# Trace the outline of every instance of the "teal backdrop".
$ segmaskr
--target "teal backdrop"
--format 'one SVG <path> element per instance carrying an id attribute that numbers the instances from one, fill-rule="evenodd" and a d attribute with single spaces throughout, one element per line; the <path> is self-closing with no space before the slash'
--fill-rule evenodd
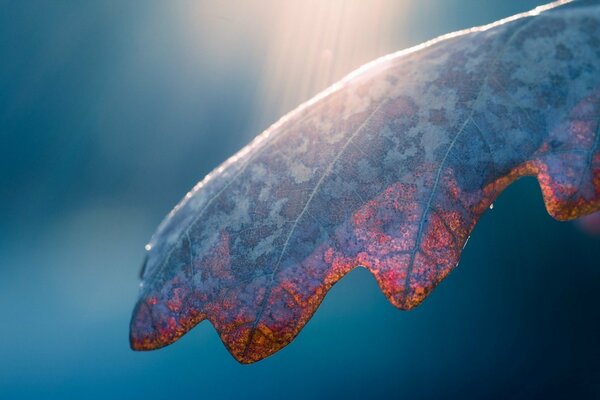
<path id="1" fill-rule="evenodd" d="M 285 112 L 370 59 L 458 29 L 487 23 L 540 5 L 540 0 L 312 1 L 295 2 L 259 1 L 18 1 L 0 0 L 0 399 L 105 399 L 244 398 L 248 399 L 485 398 L 600 398 L 600 261 L 600 238 L 586 235 L 573 223 L 558 223 L 546 214 L 536 180 L 524 179 L 510 187 L 481 219 L 463 254 L 459 267 L 415 311 L 401 312 L 388 303 L 367 271 L 355 270 L 334 287 L 314 317 L 291 345 L 262 362 L 240 366 L 226 351 L 210 324 L 201 324 L 175 344 L 157 351 L 137 354 L 128 348 L 128 323 L 138 290 L 138 275 L 146 243 L 163 216 L 201 178 Z"/>

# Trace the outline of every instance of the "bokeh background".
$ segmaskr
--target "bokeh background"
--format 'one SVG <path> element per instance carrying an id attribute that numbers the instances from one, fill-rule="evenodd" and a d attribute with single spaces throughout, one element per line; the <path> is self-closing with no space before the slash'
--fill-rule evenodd
<path id="1" fill-rule="evenodd" d="M 355 270 L 334 287 L 315 316 L 290 346 L 262 362 L 244 367 L 229 356 L 209 323 L 202 323 L 174 345 L 154 352 L 136 353 L 128 347 L 128 323 L 137 293 L 143 247 L 162 218 L 193 184 L 283 114 L 368 60 L 451 31 L 489 22 L 542 4 L 540 0 L 189 1 L 33 0 L 0 2 L 0 398 L 162 399 L 173 398 L 453 398 L 600 398 L 599 238 L 584 235 L 573 223 L 558 223 L 548 216 L 533 178 L 514 183 L 482 219 L 467 246 L 460 265 L 421 306 L 410 312 L 400 312 L 387 303 L 372 277 L 364 270 Z"/>

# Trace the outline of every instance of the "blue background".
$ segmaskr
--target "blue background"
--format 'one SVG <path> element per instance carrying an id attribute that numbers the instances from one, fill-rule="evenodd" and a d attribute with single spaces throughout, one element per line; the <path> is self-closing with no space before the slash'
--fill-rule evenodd
<path id="1" fill-rule="evenodd" d="M 421 306 L 410 312 L 399 312 L 384 299 L 372 277 L 364 270 L 355 270 L 333 288 L 314 317 L 291 345 L 260 363 L 243 367 L 229 356 L 210 325 L 203 323 L 173 345 L 155 352 L 135 353 L 128 346 L 128 323 L 137 293 L 143 247 L 162 218 L 193 184 L 285 112 L 368 60 L 451 31 L 485 23 L 537 6 L 540 1 L 477 0 L 379 1 L 386 21 L 358 16 L 340 29 L 342 36 L 360 29 L 362 41 L 338 41 L 338 46 L 301 41 L 331 25 L 325 16 L 320 24 L 276 25 L 286 12 L 272 2 L 44 1 L 0 1 L 0 398 L 235 398 L 431 398 L 444 397 L 509 398 L 600 397 L 599 239 L 585 235 L 572 223 L 559 223 L 547 216 L 536 181 L 527 178 L 512 185 L 481 220 L 463 254 L 460 265 Z M 333 12 L 346 12 L 358 3 L 332 1 Z M 310 17 L 318 2 L 295 2 Z M 328 71 L 313 79 L 316 70 Z"/>

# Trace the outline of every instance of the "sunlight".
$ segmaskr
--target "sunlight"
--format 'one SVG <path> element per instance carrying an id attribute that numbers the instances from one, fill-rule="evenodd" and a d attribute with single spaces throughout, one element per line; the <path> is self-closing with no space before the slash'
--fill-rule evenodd
<path id="1" fill-rule="evenodd" d="M 263 0 L 250 4 L 246 2 L 223 1 L 218 3 L 179 3 L 183 29 L 191 30 L 196 41 L 194 47 L 204 59 L 212 56 L 214 62 L 224 68 L 241 53 L 251 48 L 264 57 L 257 60 L 248 60 L 259 72 L 260 77 L 256 83 L 258 93 L 257 108 L 259 120 L 272 119 L 283 114 L 314 95 L 362 64 L 396 49 L 399 28 L 405 24 L 404 10 L 409 6 L 410 2 L 382 0 L 370 1 L 322 1 L 314 0 L 282 2 L 273 0 Z"/>

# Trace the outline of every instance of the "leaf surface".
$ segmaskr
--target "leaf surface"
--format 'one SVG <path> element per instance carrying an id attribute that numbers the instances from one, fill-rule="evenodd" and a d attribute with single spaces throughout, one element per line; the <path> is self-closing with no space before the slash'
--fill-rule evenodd
<path id="1" fill-rule="evenodd" d="M 164 220 L 147 247 L 141 292 L 131 320 L 130 345 L 137 350 L 155 349 L 172 343 L 205 318 L 210 321 L 233 356 L 243 364 L 260 360 L 287 345 L 308 321 L 332 285 L 352 269 L 361 265 L 370 271 L 391 303 L 404 310 L 417 306 L 458 263 L 463 248 L 478 218 L 510 183 L 521 176 L 537 176 L 548 212 L 559 221 L 571 219 L 600 210 L 600 4 L 597 0 L 572 3 L 558 2 L 490 25 L 450 34 L 368 64 L 283 118 L 196 185 Z"/>

